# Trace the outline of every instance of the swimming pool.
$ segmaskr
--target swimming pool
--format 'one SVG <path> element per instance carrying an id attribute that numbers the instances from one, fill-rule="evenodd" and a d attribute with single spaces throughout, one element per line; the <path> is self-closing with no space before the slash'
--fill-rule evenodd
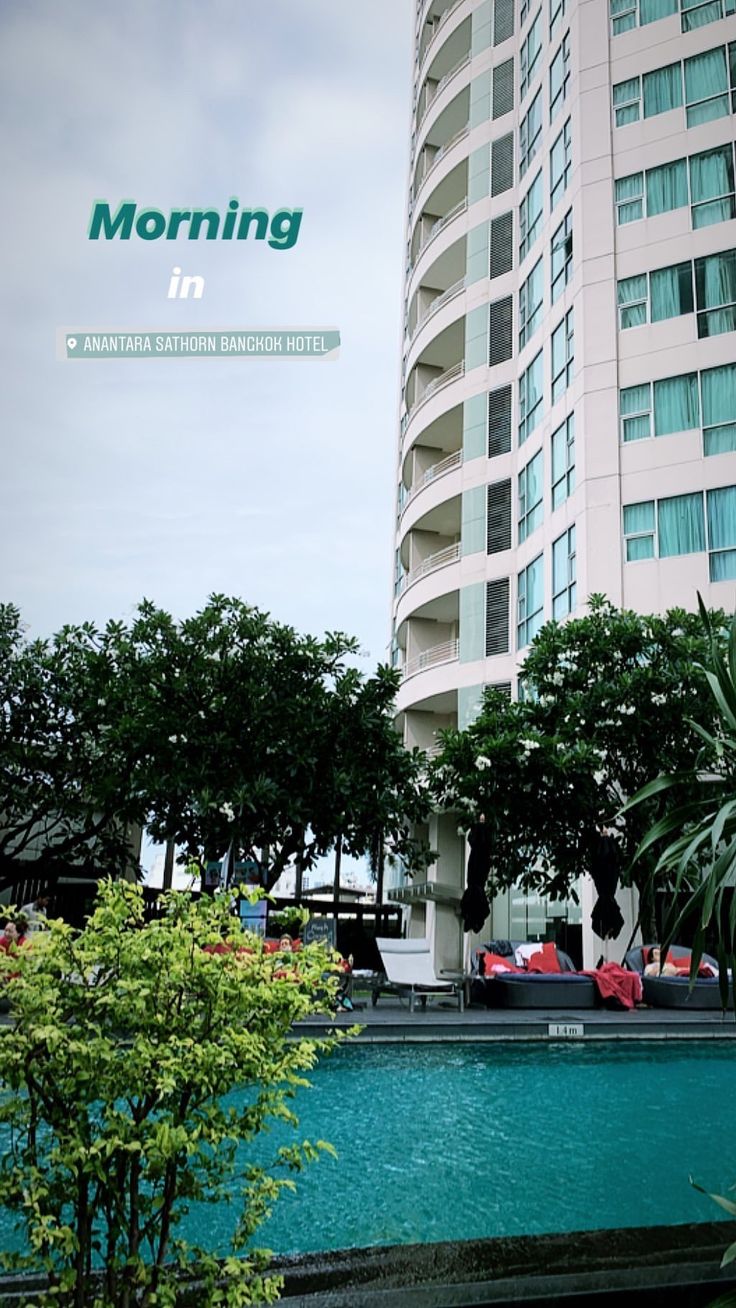
<path id="1" fill-rule="evenodd" d="M 298 1178 L 298 1195 L 284 1195 L 256 1240 L 281 1253 L 380 1245 L 717 1220 L 722 1211 L 689 1184 L 689 1175 L 720 1194 L 736 1182 L 736 1145 L 731 1127 L 736 1084 L 736 1046 L 730 1042 L 660 1042 L 627 1044 L 622 1042 L 344 1047 L 312 1073 L 313 1089 L 300 1091 L 295 1101 L 302 1138 L 326 1138 L 338 1149 L 338 1160 L 325 1157 Z M 292 1133 L 280 1129 L 269 1136 L 271 1145 L 292 1140 Z M 226 1216 L 206 1214 L 211 1237 Z"/>

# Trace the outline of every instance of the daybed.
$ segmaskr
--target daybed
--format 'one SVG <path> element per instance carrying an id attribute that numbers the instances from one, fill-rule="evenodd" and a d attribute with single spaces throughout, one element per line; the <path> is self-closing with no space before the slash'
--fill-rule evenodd
<path id="1" fill-rule="evenodd" d="M 477 950 L 473 962 L 473 979 L 471 987 L 471 1002 L 478 1002 L 491 1007 L 550 1009 L 591 1009 L 596 1006 L 598 997 L 596 986 L 590 977 L 577 974 L 572 958 L 549 942 L 544 945 L 511 941 L 506 942 L 513 952 L 506 955 L 499 954 L 489 947 Z M 512 971 L 526 960 L 531 968 L 544 967 L 551 970 Z"/>
<path id="2" fill-rule="evenodd" d="M 708 976 L 699 975 L 691 990 L 689 980 L 690 949 L 674 945 L 668 951 L 668 961 L 681 962 L 684 973 L 680 976 L 664 975 L 644 975 L 644 968 L 650 960 L 652 949 L 657 946 L 647 945 L 630 950 L 624 960 L 626 967 L 642 976 L 644 1002 L 654 1007 L 673 1008 L 688 1008 L 694 1010 L 719 1010 L 723 1008 L 718 979 L 718 963 L 711 955 L 704 954 L 701 961 L 701 970 L 709 969 L 712 975 Z M 733 996 L 729 993 L 729 1008 L 733 1008 Z"/>

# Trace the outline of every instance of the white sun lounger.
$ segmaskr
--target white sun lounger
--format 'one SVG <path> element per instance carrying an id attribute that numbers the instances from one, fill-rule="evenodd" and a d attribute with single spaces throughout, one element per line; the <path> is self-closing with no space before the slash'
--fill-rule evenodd
<path id="1" fill-rule="evenodd" d="M 433 964 L 430 943 L 427 938 L 400 939 L 376 937 L 376 943 L 380 952 L 389 987 L 399 993 L 409 992 L 410 1012 L 414 1012 L 415 1000 L 419 998 L 424 1008 L 429 997 L 451 996 L 457 998 L 459 1011 L 464 1012 L 464 986 L 462 981 L 444 981 L 437 977 Z"/>

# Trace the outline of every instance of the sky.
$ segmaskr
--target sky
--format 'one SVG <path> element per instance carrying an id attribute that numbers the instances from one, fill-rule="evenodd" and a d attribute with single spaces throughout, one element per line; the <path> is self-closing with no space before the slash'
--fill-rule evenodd
<path id="1" fill-rule="evenodd" d="M 389 625 L 414 0 L 373 0 L 369 8 L 342 0 L 125 0 L 5 0 L 0 10 L 0 164 L 5 198 L 0 213 L 3 302 L 0 404 L 0 595 L 19 606 L 32 635 L 48 635 L 64 624 L 130 617 L 144 595 L 181 618 L 198 610 L 213 591 L 238 596 L 303 631 L 343 630 L 359 637 L 366 672 L 386 657 Z M 268 360 L 57 360 L 56 332 L 63 329 L 191 330 L 298 326 L 339 328 L 343 346 L 337 362 Z M 88 241 L 87 232 L 93 201 L 135 199 L 141 208 L 214 207 L 224 213 L 231 195 L 247 206 L 303 209 L 300 237 L 291 251 L 274 251 L 264 242 Z M 172 266 L 206 278 L 202 300 L 168 300 Z"/>

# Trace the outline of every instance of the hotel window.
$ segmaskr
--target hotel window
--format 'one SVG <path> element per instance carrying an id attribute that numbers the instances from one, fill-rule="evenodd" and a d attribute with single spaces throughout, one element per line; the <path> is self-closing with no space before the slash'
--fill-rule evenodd
<path id="1" fill-rule="evenodd" d="M 571 120 L 568 119 L 559 135 L 554 142 L 550 151 L 550 206 L 552 211 L 568 187 L 571 170 Z"/>
<path id="2" fill-rule="evenodd" d="M 574 610 L 576 603 L 576 532 L 574 524 L 554 542 L 552 548 L 552 619 L 559 619 L 568 615 Z"/>
<path id="3" fill-rule="evenodd" d="M 518 539 L 519 545 L 541 525 L 543 518 L 543 454 L 541 449 L 518 474 Z"/>
<path id="4" fill-rule="evenodd" d="M 736 362 L 703 371 L 700 375 L 704 456 L 712 456 L 736 451 Z"/>
<path id="5" fill-rule="evenodd" d="M 543 624 L 543 556 L 541 554 L 518 575 L 517 630 L 517 648 L 521 649 L 530 643 Z"/>
<path id="6" fill-rule="evenodd" d="M 543 260 L 541 256 L 519 290 L 519 349 L 523 348 L 529 340 L 540 324 L 542 316 L 543 296 Z"/>
<path id="7" fill-rule="evenodd" d="M 736 12 L 736 0 L 681 0 L 681 32 L 687 32 L 691 31 Z"/>
<path id="8" fill-rule="evenodd" d="M 734 177 L 734 149 L 731 143 L 690 157 L 689 162 L 691 213 L 693 229 L 698 229 L 716 222 L 725 221 L 736 217 L 736 203 Z"/>
<path id="9" fill-rule="evenodd" d="M 551 301 L 553 305 L 568 283 L 572 273 L 573 242 L 572 223 L 572 210 L 569 210 L 562 222 L 553 234 L 551 245 Z"/>
<path id="10" fill-rule="evenodd" d="M 521 179 L 538 150 L 542 133 L 542 98 L 540 89 L 533 99 L 526 114 L 520 123 L 520 150 L 519 175 Z"/>
<path id="11" fill-rule="evenodd" d="M 619 323 L 621 330 L 649 322 L 653 323 L 692 312 L 694 308 L 692 263 L 688 261 L 676 265 L 621 280 L 617 285 L 617 295 L 619 310 Z M 710 277 L 714 295 L 718 294 L 715 288 L 717 278 L 712 271 Z M 719 330 L 728 330 L 724 327 Z"/>
<path id="12" fill-rule="evenodd" d="M 620 393 L 621 437 L 624 444 L 651 437 L 651 383 L 645 383 L 640 385 L 622 389 Z"/>
<path id="13" fill-rule="evenodd" d="M 622 389 L 620 393 L 621 435 L 623 443 L 698 429 L 702 422 L 704 455 L 708 457 L 736 450 L 736 364 L 726 364 L 702 372 L 689 374 Z"/>
<path id="14" fill-rule="evenodd" d="M 678 12 L 678 0 L 609 0 L 609 10 L 613 35 L 617 35 L 623 32 L 630 30 L 638 25 L 644 25 Z"/>
<path id="15" fill-rule="evenodd" d="M 541 419 L 543 398 L 543 352 L 541 350 L 522 374 L 519 380 L 519 424 L 518 429 L 519 445 L 523 444 Z"/>
<path id="16" fill-rule="evenodd" d="M 562 42 L 550 65 L 549 77 L 550 87 L 550 122 L 552 121 L 566 98 L 570 76 L 570 35 L 568 31 L 564 37 Z"/>
<path id="17" fill-rule="evenodd" d="M 654 501 L 642 502 L 624 507 L 624 536 L 627 562 L 656 557 L 665 558 L 705 551 L 705 521 L 702 491 L 656 500 L 656 520 Z"/>
<path id="18" fill-rule="evenodd" d="M 656 167 L 645 172 L 629 175 L 614 182 L 618 224 L 622 225 L 645 217 L 651 217 L 691 204 L 692 227 L 696 229 L 736 217 L 734 174 L 734 147 L 728 144 Z"/>
<path id="19" fill-rule="evenodd" d="M 551 339 L 552 400 L 553 404 L 564 392 L 572 380 L 574 368 L 574 310 L 570 309 L 552 334 Z"/>
<path id="20" fill-rule="evenodd" d="M 623 524 L 625 547 L 625 557 L 627 562 L 643 560 L 655 557 L 655 509 L 654 500 L 625 506 L 623 510 Z"/>
<path id="21" fill-rule="evenodd" d="M 559 507 L 575 488 L 575 447 L 574 414 L 571 414 L 551 435 L 551 489 L 552 509 Z"/>
<path id="22" fill-rule="evenodd" d="M 729 114 L 736 107 L 733 89 L 736 85 L 736 41 L 727 47 L 722 46 L 684 60 L 686 119 L 688 128 Z"/>
<path id="23" fill-rule="evenodd" d="M 709 574 L 711 582 L 736 579 L 736 486 L 707 491 L 706 495 L 709 560 Z"/>
<path id="24" fill-rule="evenodd" d="M 615 195 L 617 219 L 618 225 L 624 225 L 630 222 L 639 220 L 644 217 L 644 173 L 638 173 L 623 177 L 615 181 Z"/>
<path id="25" fill-rule="evenodd" d="M 531 8 L 531 0 L 521 0 L 520 11 L 520 32 L 529 15 Z"/>
<path id="26" fill-rule="evenodd" d="M 736 12 L 736 0 L 609 0 L 612 32 L 614 36 L 640 25 L 645 25 L 680 12 L 681 32 L 686 33 Z"/>
<path id="27" fill-rule="evenodd" d="M 654 435 L 659 437 L 700 428 L 700 408 L 697 372 L 622 389 L 620 399 L 620 408 L 622 420 L 622 440 L 626 443 L 652 436 L 652 417 Z"/>
<path id="28" fill-rule="evenodd" d="M 540 65 L 542 47 L 541 32 L 541 7 L 537 13 L 521 46 L 520 59 L 520 99 L 523 100 Z"/>
<path id="29" fill-rule="evenodd" d="M 566 11 L 566 0 L 549 0 L 549 35 L 551 40 L 562 21 Z"/>
<path id="30" fill-rule="evenodd" d="M 697 326 L 699 338 L 712 336 L 736 330 L 736 250 L 731 250 L 700 258 L 695 260 L 695 279 L 697 302 Z"/>
<path id="31" fill-rule="evenodd" d="M 543 208 L 542 173 L 541 168 L 525 195 L 519 209 L 520 234 L 519 263 L 523 261 L 539 233 L 541 228 Z"/>
<path id="32" fill-rule="evenodd" d="M 641 117 L 648 118 L 683 105 L 682 65 L 678 62 L 615 85 L 613 89 L 613 100 L 616 127 L 636 121 Z"/>

